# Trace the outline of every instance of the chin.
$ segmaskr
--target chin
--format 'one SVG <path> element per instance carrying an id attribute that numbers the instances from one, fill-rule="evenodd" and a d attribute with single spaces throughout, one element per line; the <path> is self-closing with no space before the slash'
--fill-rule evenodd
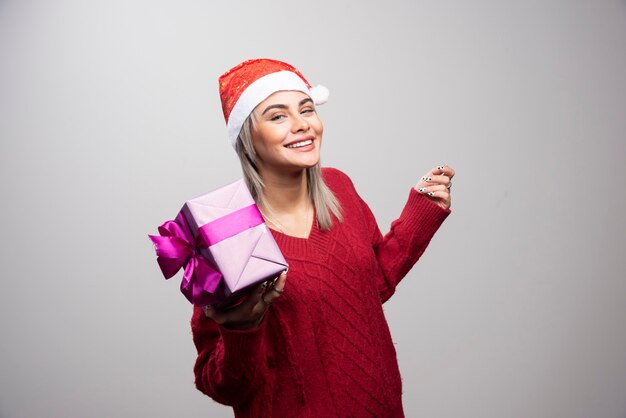
<path id="1" fill-rule="evenodd" d="M 300 162 L 287 165 L 289 166 L 285 166 L 285 170 L 296 172 L 294 171 L 299 171 L 307 169 L 314 167 L 319 163 L 319 158 L 318 160 L 306 162 Z"/>
<path id="2" fill-rule="evenodd" d="M 302 164 L 303 168 L 309 168 L 313 167 L 319 163 L 321 159 L 317 158 L 316 159 L 312 159 L 306 162 L 303 162 Z"/>
<path id="3" fill-rule="evenodd" d="M 305 168 L 309 168 L 314 166 L 319 163 L 320 159 L 319 153 L 311 153 L 314 155 L 303 155 L 298 158 L 290 158 L 288 161 L 294 166 Z"/>

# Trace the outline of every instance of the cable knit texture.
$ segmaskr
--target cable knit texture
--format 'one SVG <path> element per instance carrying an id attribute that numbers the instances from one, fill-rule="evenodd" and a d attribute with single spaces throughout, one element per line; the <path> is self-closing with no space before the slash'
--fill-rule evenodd
<path id="1" fill-rule="evenodd" d="M 191 323 L 198 355 L 195 367 L 196 387 L 216 401 L 233 407 L 235 417 L 403 417 L 401 380 L 395 350 L 381 304 L 392 296 L 397 285 L 423 253 L 431 238 L 450 212 L 440 207 L 412 189 L 400 217 L 392 223 L 390 232 L 383 237 L 369 208 L 356 192 L 350 179 L 337 169 L 325 168 L 323 172 L 324 179 L 341 203 L 344 216 L 342 224 L 336 221 L 330 231 L 321 231 L 314 224 L 307 239 L 297 238 L 271 231 L 290 266 L 284 293 L 269 308 L 261 325 L 254 330 L 238 331 L 225 329 L 203 315 L 202 309 L 195 308 Z"/>

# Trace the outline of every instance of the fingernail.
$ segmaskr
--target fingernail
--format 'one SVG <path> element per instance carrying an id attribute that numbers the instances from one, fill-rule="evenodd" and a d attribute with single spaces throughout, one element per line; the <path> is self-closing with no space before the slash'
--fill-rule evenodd
<path id="1" fill-rule="evenodd" d="M 437 166 L 437 169 L 441 170 L 446 166 L 442 165 L 438 165 L 440 166 Z"/>
<path id="2" fill-rule="evenodd" d="M 428 192 L 428 196 L 433 196 L 434 194 L 434 192 Z"/>
<path id="3" fill-rule="evenodd" d="M 421 178 L 423 179 L 421 180 L 428 181 L 432 180 L 432 178 L 428 176 L 425 176 Z"/>
<path id="4" fill-rule="evenodd" d="M 422 187 L 423 188 L 420 188 L 417 190 L 421 193 L 425 193 L 426 192 L 426 188 Z"/>

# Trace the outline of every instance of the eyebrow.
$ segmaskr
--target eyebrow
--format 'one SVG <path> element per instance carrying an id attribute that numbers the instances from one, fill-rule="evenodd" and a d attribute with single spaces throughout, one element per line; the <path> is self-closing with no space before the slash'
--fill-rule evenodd
<path id="1" fill-rule="evenodd" d="M 287 107 L 286 105 L 282 104 L 276 104 L 274 105 L 270 105 L 263 111 L 262 116 L 270 110 L 276 108 L 282 109 L 286 109 Z M 298 104 L 298 106 L 301 106 L 308 102 L 314 103 L 313 102 L 313 100 L 309 97 L 302 99 Z"/>

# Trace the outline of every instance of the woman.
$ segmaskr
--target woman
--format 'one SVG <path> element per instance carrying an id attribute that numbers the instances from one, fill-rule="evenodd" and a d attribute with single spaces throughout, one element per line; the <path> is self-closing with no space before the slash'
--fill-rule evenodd
<path id="1" fill-rule="evenodd" d="M 316 112 L 315 105 L 324 101 L 319 88 L 313 88 L 294 67 L 279 61 L 261 59 L 243 62 L 220 77 L 220 93 L 230 139 L 240 158 L 246 181 L 289 266 L 289 272 L 281 274 L 269 287 L 259 286 L 243 304 L 231 310 L 219 311 L 210 306 L 193 310 L 192 329 L 198 353 L 195 370 L 197 388 L 218 402 L 232 406 L 237 417 L 402 417 L 401 383 L 395 351 L 381 305 L 395 292 L 396 286 L 422 254 L 433 235 L 450 212 L 450 187 L 454 169 L 441 165 L 425 174 L 411 191 L 400 217 L 392 224 L 390 232 L 383 237 L 369 208 L 356 192 L 350 179 L 339 170 L 319 167 L 323 125 Z"/>

